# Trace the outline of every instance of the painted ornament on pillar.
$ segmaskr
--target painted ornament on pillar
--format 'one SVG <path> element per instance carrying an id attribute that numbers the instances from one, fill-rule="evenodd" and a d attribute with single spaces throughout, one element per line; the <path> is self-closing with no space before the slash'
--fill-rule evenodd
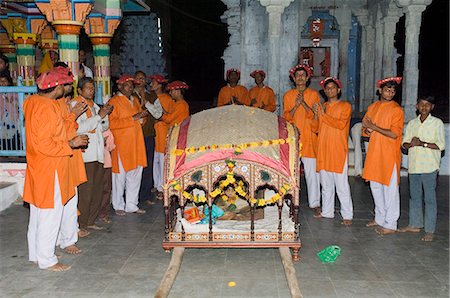
<path id="1" fill-rule="evenodd" d="M 320 42 L 323 36 L 324 24 L 320 18 L 316 18 L 316 19 L 311 20 L 310 29 L 310 38 L 314 47 L 316 47 L 320 46 Z"/>

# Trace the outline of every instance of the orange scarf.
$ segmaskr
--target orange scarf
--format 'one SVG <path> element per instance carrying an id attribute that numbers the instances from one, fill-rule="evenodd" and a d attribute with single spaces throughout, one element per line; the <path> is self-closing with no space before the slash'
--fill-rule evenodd
<path id="1" fill-rule="evenodd" d="M 74 98 L 74 101 L 78 102 L 82 102 L 84 100 L 87 105 L 88 105 L 88 109 L 86 110 L 86 114 L 87 118 L 93 117 L 92 116 L 91 108 L 94 106 L 94 102 L 92 100 L 86 99 L 85 98 L 81 96 L 76 96 L 78 97 Z M 95 130 L 92 130 L 88 132 L 91 133 L 95 133 Z"/>

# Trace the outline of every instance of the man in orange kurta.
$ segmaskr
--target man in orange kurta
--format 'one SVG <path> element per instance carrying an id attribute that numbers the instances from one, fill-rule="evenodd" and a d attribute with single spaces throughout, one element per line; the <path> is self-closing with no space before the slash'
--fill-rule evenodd
<path id="1" fill-rule="evenodd" d="M 348 165 L 347 161 L 348 151 L 348 143 L 349 129 L 352 109 L 351 104 L 346 101 L 340 100 L 340 95 L 342 86 L 340 81 L 333 77 L 328 77 L 320 82 L 328 101 L 322 105 L 315 103 L 312 108 L 319 122 L 318 133 L 318 146 L 316 163 L 316 168 L 320 175 L 320 179 L 322 188 L 322 210 L 321 215 L 315 217 L 334 218 L 335 214 L 335 192 L 337 192 L 341 207 L 340 211 L 343 219 L 342 224 L 351 226 L 353 217 L 353 207 L 348 177 Z"/>
<path id="2" fill-rule="evenodd" d="M 260 108 L 270 112 L 274 112 L 276 108 L 275 95 L 274 91 L 270 87 L 265 85 L 264 80 L 266 76 L 265 72 L 262 70 L 254 70 L 250 75 L 255 81 L 256 86 L 250 89 L 249 94 L 250 106 Z"/>
<path id="3" fill-rule="evenodd" d="M 250 105 L 250 101 L 247 89 L 243 86 L 238 84 L 240 77 L 240 70 L 233 68 L 226 71 L 226 78 L 228 85 L 221 88 L 219 92 L 217 106 L 219 107 L 225 105 L 235 104 L 242 105 Z"/>
<path id="4" fill-rule="evenodd" d="M 112 203 L 117 215 L 124 216 L 126 212 L 142 214 L 146 211 L 138 207 L 139 192 L 142 173 L 143 168 L 147 166 L 145 146 L 141 125 L 143 119 L 141 106 L 138 100 L 132 94 L 134 90 L 133 77 L 128 75 L 124 75 L 119 78 L 118 83 L 119 92 L 109 100 L 108 104 L 114 107 L 113 112 L 109 115 L 110 129 L 113 134 L 116 145 L 116 148 L 111 152 L 112 164 Z M 124 190 L 126 192 L 126 203 L 124 199 Z"/>
<path id="5" fill-rule="evenodd" d="M 85 136 L 77 136 L 69 140 L 65 123 L 60 107 L 56 100 L 64 94 L 64 84 L 73 82 L 73 78 L 57 71 L 51 70 L 40 75 L 37 79 L 38 94 L 30 96 L 24 103 L 24 111 L 26 126 L 26 147 L 27 167 L 25 180 L 23 200 L 30 204 L 30 216 L 27 236 L 29 251 L 29 260 L 38 264 L 39 268 L 54 271 L 64 271 L 70 269 L 70 266 L 59 263 L 55 253 L 55 245 L 62 228 L 61 224 L 62 218 L 69 201 L 75 194 L 75 179 L 71 170 L 70 157 L 73 153 L 72 149 L 87 145 L 89 139 Z"/>
<path id="6" fill-rule="evenodd" d="M 167 89 L 169 91 L 169 95 L 174 99 L 174 105 L 173 112 L 169 114 L 163 114 L 161 119 L 170 127 L 174 125 L 179 124 L 185 119 L 189 117 L 189 104 L 185 101 L 184 96 L 185 91 L 189 89 L 189 86 L 185 82 L 179 81 L 175 81 L 168 84 Z"/>
<path id="7" fill-rule="evenodd" d="M 156 135 L 155 140 L 155 150 L 153 164 L 153 174 L 154 186 L 157 191 L 157 198 L 162 199 L 164 167 L 164 158 L 166 143 L 166 139 L 168 131 L 168 124 L 160 119 L 164 115 L 170 114 L 174 112 L 174 101 L 168 94 L 164 92 L 167 82 L 167 80 L 161 75 L 154 75 L 150 76 L 151 82 L 150 86 L 151 90 L 155 92 L 157 96 L 157 99 L 152 107 L 146 104 L 146 108 L 155 119 L 157 119 L 154 126 Z"/>
<path id="8" fill-rule="evenodd" d="M 317 131 L 318 120 L 314 119 L 314 114 L 311 108 L 315 103 L 320 103 L 320 97 L 317 91 L 307 87 L 311 76 L 312 72 L 308 66 L 300 64 L 294 67 L 290 70 L 290 76 L 294 81 L 296 88 L 286 92 L 284 96 L 284 110 L 283 115 L 287 120 L 295 125 L 300 131 L 301 160 L 304 168 L 308 194 L 308 199 L 309 205 L 313 210 L 316 216 L 320 214 L 320 178 L 316 170 L 317 138 L 317 134 L 312 131 Z"/>
<path id="9" fill-rule="evenodd" d="M 404 122 L 404 113 L 401 107 L 393 99 L 401 81 L 401 77 L 390 77 L 377 82 L 379 100 L 369 106 L 362 122 L 363 130 L 363 135 L 369 136 L 369 143 L 363 173 L 363 178 L 370 181 L 370 185 L 375 205 L 375 219 L 367 224 L 368 227 L 377 227 L 376 232 L 380 234 L 391 234 L 396 232 L 397 226 L 397 222 L 400 212 L 400 199 L 399 192 L 401 157 L 401 145 Z"/>

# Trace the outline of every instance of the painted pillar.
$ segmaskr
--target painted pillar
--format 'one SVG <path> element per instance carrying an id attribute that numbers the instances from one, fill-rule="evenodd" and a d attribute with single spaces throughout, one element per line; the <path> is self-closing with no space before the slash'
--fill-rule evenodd
<path id="1" fill-rule="evenodd" d="M 2 31 L 0 28 L 0 53 L 4 55 L 8 58 L 9 62 L 9 71 L 14 83 L 16 82 L 17 78 L 17 64 L 16 49 L 16 45 L 12 44 L 6 31 Z"/>
<path id="2" fill-rule="evenodd" d="M 342 80 L 343 86 L 341 90 L 342 94 L 342 98 L 347 99 L 347 90 L 348 80 L 347 82 L 348 74 L 348 50 L 351 26 L 351 11 L 345 3 L 337 12 L 337 18 L 339 25 L 340 32 L 339 41 L 339 64 L 338 77 Z"/>
<path id="3" fill-rule="evenodd" d="M 58 42 L 56 32 L 55 32 L 50 24 L 49 24 L 41 31 L 39 46 L 45 54 L 47 51 L 52 50 L 57 52 L 58 50 Z"/>
<path id="4" fill-rule="evenodd" d="M 36 34 L 28 33 L 13 33 L 13 39 L 16 46 L 17 63 L 18 75 L 22 77 L 24 86 L 31 86 L 35 84 L 35 47 L 37 38 Z"/>
<path id="5" fill-rule="evenodd" d="M 89 36 L 93 45 L 94 63 L 95 63 L 94 70 L 94 80 L 97 84 L 101 82 L 103 95 L 102 93 L 103 103 L 107 102 L 111 96 L 111 86 L 110 63 L 110 42 L 113 35 L 103 34 L 91 34 Z"/>
<path id="6" fill-rule="evenodd" d="M 78 57 L 79 45 L 79 38 L 80 30 L 83 24 L 82 22 L 72 21 L 54 21 L 52 23 L 54 28 L 58 35 L 59 60 L 66 63 L 72 71 L 76 81 L 77 81 L 79 69 L 79 61 Z"/>
<path id="7" fill-rule="evenodd" d="M 418 83 L 419 73 L 418 64 L 419 52 L 419 39 L 421 23 L 422 13 L 425 9 L 427 5 L 408 5 L 404 10 L 406 15 L 405 26 L 406 37 L 405 42 L 405 48 L 404 69 L 403 73 L 404 77 L 403 82 L 403 102 L 405 113 L 405 122 L 415 118 L 415 106 L 418 95 Z"/>
<path id="8" fill-rule="evenodd" d="M 266 9 L 269 15 L 269 24 L 268 37 L 269 41 L 268 56 L 269 60 L 268 67 L 268 84 L 274 91 L 278 104 L 281 101 L 279 97 L 280 93 L 280 55 L 280 38 L 282 33 L 281 30 L 281 18 L 282 14 L 286 7 L 288 7 L 293 0 L 260 0 L 261 4 L 266 7 Z"/>

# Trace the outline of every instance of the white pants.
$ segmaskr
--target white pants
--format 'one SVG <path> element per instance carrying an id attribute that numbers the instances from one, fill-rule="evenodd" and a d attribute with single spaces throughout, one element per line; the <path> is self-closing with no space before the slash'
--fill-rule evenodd
<path id="1" fill-rule="evenodd" d="M 301 161 L 303 164 L 307 188 L 309 207 L 311 208 L 320 207 L 320 178 L 319 173 L 316 172 L 316 158 L 311 158 L 301 157 Z"/>
<path id="2" fill-rule="evenodd" d="M 164 154 L 162 153 L 156 152 L 154 153 L 153 168 L 153 174 L 154 186 L 159 192 L 163 191 L 164 175 Z"/>
<path id="3" fill-rule="evenodd" d="M 139 166 L 135 169 L 125 172 L 119 155 L 118 159 L 119 167 L 119 173 L 112 173 L 112 203 L 114 210 L 123 210 L 127 212 L 134 212 L 138 210 L 139 193 L 143 168 L 142 166 Z M 124 197 L 124 191 L 125 193 L 125 200 Z"/>
<path id="4" fill-rule="evenodd" d="M 351 136 L 352 142 L 354 146 L 354 163 L 355 175 L 357 176 L 361 176 L 362 174 L 362 170 L 363 166 L 362 161 L 361 137 L 362 131 L 362 123 L 356 123 L 351 129 Z"/>
<path id="5" fill-rule="evenodd" d="M 385 228 L 395 230 L 397 229 L 397 221 L 399 217 L 400 211 L 400 202 L 399 187 L 397 181 L 397 173 L 396 166 L 394 166 L 389 185 L 387 186 L 374 181 L 370 181 L 370 186 L 374 200 L 375 206 L 375 222 L 379 225 Z"/>
<path id="6" fill-rule="evenodd" d="M 44 269 L 52 266 L 58 263 L 58 260 L 55 254 L 55 246 L 60 228 L 63 211 L 63 207 L 57 172 L 55 172 L 54 201 L 54 208 L 39 208 L 30 203 L 30 214 L 27 237 L 28 241 L 29 259 L 32 262 L 37 262 L 40 269 Z"/>
<path id="7" fill-rule="evenodd" d="M 322 188 L 322 211 L 321 216 L 327 218 L 334 218 L 335 208 L 335 192 L 337 192 L 341 207 L 341 215 L 344 220 L 353 220 L 353 205 L 352 201 L 350 188 L 348 180 L 348 165 L 345 161 L 343 173 L 336 173 L 323 170 L 320 171 L 320 180 Z"/>
<path id="8" fill-rule="evenodd" d="M 70 199 L 63 208 L 60 231 L 58 236 L 56 245 L 63 249 L 70 246 L 75 244 L 78 240 L 78 217 L 77 213 L 78 195 L 77 187 L 75 187 L 75 196 Z"/>

